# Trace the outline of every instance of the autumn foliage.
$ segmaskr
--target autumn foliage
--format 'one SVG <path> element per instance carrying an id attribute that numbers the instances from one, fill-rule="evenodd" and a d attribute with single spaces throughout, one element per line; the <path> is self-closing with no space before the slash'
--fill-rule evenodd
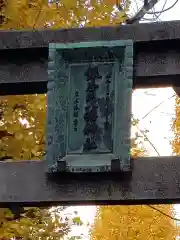
<path id="1" fill-rule="evenodd" d="M 173 139 L 171 143 L 172 143 L 173 154 L 174 153 L 176 155 L 180 155 L 180 99 L 177 95 L 176 98 L 175 103 L 176 101 L 175 108 L 175 117 L 172 124 L 173 133 L 174 133 Z"/>
<path id="2" fill-rule="evenodd" d="M 144 240 L 144 239 L 149 240 L 175 240 L 177 235 L 177 229 L 173 221 L 167 217 L 145 205 L 139 206 L 104 206 L 100 207 L 96 218 L 94 227 L 91 234 L 91 240 Z M 171 210 L 171 206 L 162 205 L 158 205 L 157 208 L 162 211 L 171 215 L 172 215 Z"/>
<path id="3" fill-rule="evenodd" d="M 128 11 L 130 2 L 127 0 L 122 2 L 124 11 L 120 11 L 115 7 L 116 5 L 120 6 L 122 1 L 114 0 L 70 0 L 72 1 L 66 0 L 57 1 L 39 0 L 0 0 L 0 13 L 2 17 L 0 29 L 30 29 L 49 28 L 53 29 L 60 28 L 67 28 L 87 26 L 100 26 L 114 24 L 120 24 L 125 21 L 125 12 Z"/>
<path id="4" fill-rule="evenodd" d="M 44 155 L 45 138 L 44 131 L 45 133 L 46 107 L 46 99 L 45 95 L 26 95 L 22 96 L 0 96 L 0 107 L 1 111 L 0 118 L 0 160 L 17 160 L 25 160 L 42 159 Z"/>

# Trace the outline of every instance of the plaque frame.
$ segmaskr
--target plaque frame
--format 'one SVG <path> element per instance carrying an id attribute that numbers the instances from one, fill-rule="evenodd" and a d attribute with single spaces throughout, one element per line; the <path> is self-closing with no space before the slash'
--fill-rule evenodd
<path id="1" fill-rule="evenodd" d="M 100 41 L 73 43 L 49 43 L 49 50 L 48 75 L 47 110 L 47 124 L 46 147 L 46 152 L 45 159 L 47 163 L 47 172 L 72 172 L 76 173 L 85 172 L 106 172 L 131 171 L 130 155 L 131 139 L 130 141 L 131 118 L 131 106 L 133 75 L 133 40 L 116 40 L 114 41 Z M 98 63 L 113 63 L 114 77 L 114 114 L 112 139 L 113 145 L 111 153 L 90 153 L 68 154 L 67 150 L 68 140 L 71 136 L 68 133 L 68 119 L 70 106 L 69 93 L 70 84 L 69 73 L 69 65 L 73 63 L 83 64 L 85 63 L 98 66 Z"/>

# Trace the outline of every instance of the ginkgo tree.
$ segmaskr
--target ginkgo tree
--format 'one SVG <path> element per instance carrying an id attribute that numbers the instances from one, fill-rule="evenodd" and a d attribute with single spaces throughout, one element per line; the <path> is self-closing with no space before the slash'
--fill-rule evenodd
<path id="1" fill-rule="evenodd" d="M 70 0 L 72 1 L 66 0 L 53 1 L 43 0 L 1 0 L 0 4 L 0 8 L 1 24 L 0 29 L 30 29 L 49 28 L 53 29 L 60 28 L 67 28 L 87 26 L 95 27 L 100 26 L 114 24 L 120 24 L 126 20 L 126 16 L 125 13 L 129 10 L 130 2 L 129 0 L 124 1 L 120 0 Z M 122 5 L 121 11 L 116 7 Z"/>
<path id="2" fill-rule="evenodd" d="M 177 95 L 175 101 L 175 118 L 173 120 L 172 124 L 173 134 L 174 134 L 173 138 L 171 142 L 172 143 L 172 147 L 174 155 L 180 155 L 180 99 Z"/>
<path id="3" fill-rule="evenodd" d="M 46 95 L 25 95 L 23 96 L 0 96 L 0 106 L 1 110 L 0 121 L 0 160 L 12 159 L 13 160 L 25 160 L 42 159 L 44 155 L 45 147 L 45 134 L 46 108 Z"/>
<path id="4" fill-rule="evenodd" d="M 91 240 L 141 240 L 176 240 L 179 233 L 174 221 L 169 218 L 156 210 L 153 209 L 146 205 L 139 206 L 100 206 L 91 235 Z M 161 211 L 171 216 L 172 214 L 172 207 L 164 205 L 159 205 L 155 207 Z"/>

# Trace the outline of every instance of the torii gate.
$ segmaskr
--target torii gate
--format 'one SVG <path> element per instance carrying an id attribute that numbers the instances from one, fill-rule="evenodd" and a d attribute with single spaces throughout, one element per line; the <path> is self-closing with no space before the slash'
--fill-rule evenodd
<path id="1" fill-rule="evenodd" d="M 4 31 L 0 32 L 0 95 L 45 93 L 47 88 L 47 79 L 48 43 L 72 43 L 92 41 L 104 41 L 125 40 L 129 39 L 133 40 L 134 54 L 133 88 L 169 86 L 180 86 L 179 80 L 180 76 L 180 21 L 169 22 L 141 24 L 133 26 L 129 25 L 125 26 L 112 27 L 73 29 L 30 31 Z M 62 173 L 64 178 L 59 179 L 56 173 L 53 175 L 54 179 L 48 179 L 46 172 L 46 162 L 34 161 L 4 162 L 0 163 L 0 206 L 9 206 L 14 203 L 26 206 L 58 205 L 103 204 L 149 204 L 180 203 L 180 157 L 150 157 L 145 159 L 141 157 L 132 162 L 132 170 L 120 175 L 122 177 L 115 180 L 114 174 L 104 173 L 97 175 L 91 175 L 83 174 L 75 177 Z"/>

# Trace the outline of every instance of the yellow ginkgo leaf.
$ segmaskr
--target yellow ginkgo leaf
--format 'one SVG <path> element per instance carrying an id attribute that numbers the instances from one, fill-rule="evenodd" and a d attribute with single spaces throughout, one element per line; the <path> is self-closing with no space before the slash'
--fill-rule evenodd
<path id="1" fill-rule="evenodd" d="M 25 135 L 21 132 L 19 131 L 15 133 L 15 138 L 18 140 L 22 140 L 24 136 Z"/>

